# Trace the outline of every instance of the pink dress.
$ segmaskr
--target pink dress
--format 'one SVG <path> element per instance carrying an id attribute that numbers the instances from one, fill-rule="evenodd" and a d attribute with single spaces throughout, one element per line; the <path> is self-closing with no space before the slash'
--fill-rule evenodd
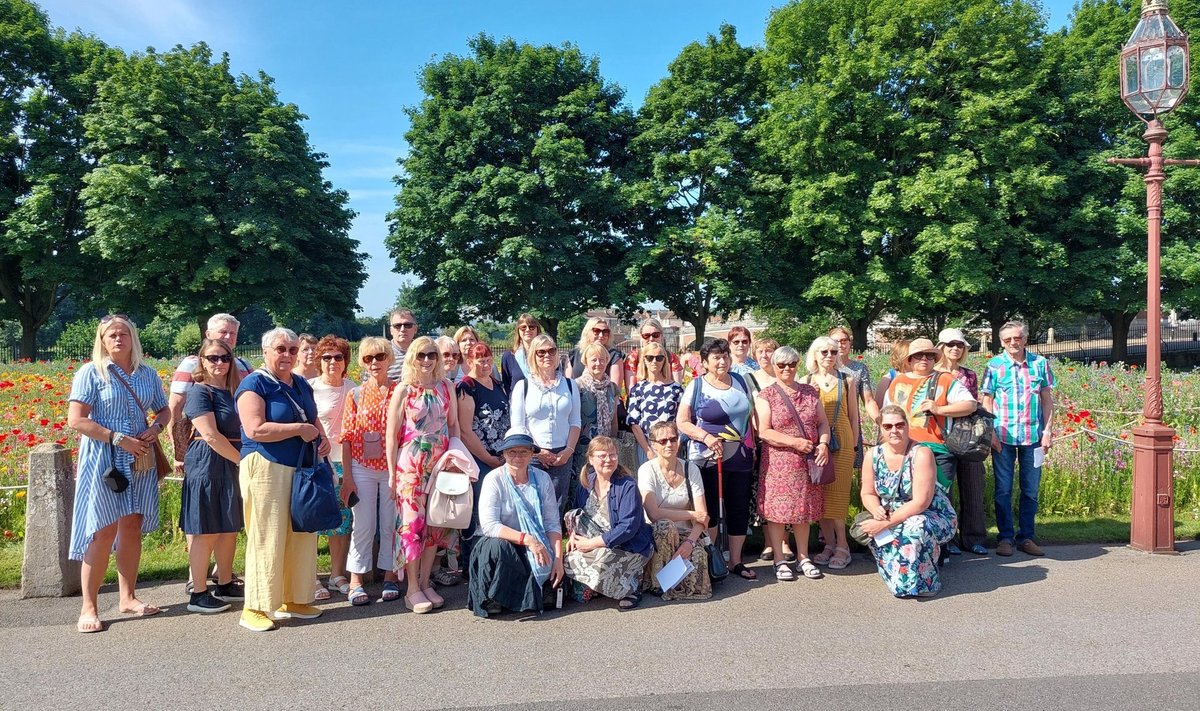
<path id="1" fill-rule="evenodd" d="M 399 436 L 396 491 L 397 511 L 395 526 L 395 570 L 401 570 L 408 562 L 416 562 L 425 547 L 435 547 L 445 542 L 446 529 L 427 529 L 425 515 L 430 475 L 436 462 L 449 447 L 448 409 L 453 403 L 449 381 L 444 380 L 430 389 L 420 389 L 410 386 L 403 406 Z"/>
<path id="2" fill-rule="evenodd" d="M 789 448 L 774 446 L 763 440 L 758 493 L 759 513 L 770 523 L 811 523 L 820 519 L 823 511 L 823 493 L 821 487 L 811 483 L 806 456 Z M 821 406 L 820 395 L 812 385 L 800 384 L 793 397 L 793 403 L 803 422 L 805 429 L 803 433 L 778 387 L 766 387 L 759 395 L 769 403 L 771 412 L 771 428 L 784 434 L 815 440 L 820 429 L 817 408 Z"/>

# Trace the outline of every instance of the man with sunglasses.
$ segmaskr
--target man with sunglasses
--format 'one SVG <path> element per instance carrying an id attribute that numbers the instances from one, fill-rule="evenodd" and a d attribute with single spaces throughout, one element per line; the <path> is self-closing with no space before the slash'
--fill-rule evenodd
<path id="1" fill-rule="evenodd" d="M 399 382 L 403 371 L 403 365 L 408 348 L 418 333 L 419 326 L 412 312 L 406 309 L 395 309 L 388 317 L 394 360 L 388 370 L 388 377 L 394 382 Z"/>
<path id="2" fill-rule="evenodd" d="M 996 554 L 1011 557 L 1015 546 L 1029 555 L 1040 556 L 1045 554 L 1033 539 L 1040 484 L 1042 458 L 1053 442 L 1051 427 L 1054 405 L 1053 391 L 1056 381 L 1048 359 L 1026 351 L 1027 328 L 1022 322 L 1008 322 L 1001 327 L 1000 336 L 1004 351 L 988 361 L 980 388 L 983 405 L 994 413 L 995 434 L 993 440 L 994 501 L 998 532 Z M 1020 469 L 1020 497 L 1016 530 L 1012 514 L 1012 487 L 1018 461 Z"/>

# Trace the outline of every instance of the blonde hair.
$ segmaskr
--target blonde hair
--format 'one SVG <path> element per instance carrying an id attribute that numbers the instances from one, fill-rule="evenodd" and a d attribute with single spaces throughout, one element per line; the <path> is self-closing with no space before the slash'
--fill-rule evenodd
<path id="1" fill-rule="evenodd" d="M 119 315 L 113 315 L 102 318 L 98 324 L 94 341 L 91 360 L 95 366 L 102 381 L 108 383 L 108 366 L 112 361 L 103 343 L 103 337 L 106 331 L 114 325 L 119 324 L 124 325 L 130 333 L 131 347 L 131 365 L 130 376 L 143 365 L 144 357 L 136 325 L 127 316 Z"/>
<path id="2" fill-rule="evenodd" d="M 387 355 L 387 363 L 394 363 L 395 354 L 390 341 L 384 338 L 376 336 L 366 336 L 360 342 L 357 349 L 359 361 L 365 354 L 383 353 Z"/>
<path id="3" fill-rule="evenodd" d="M 586 364 L 593 353 L 600 352 L 605 362 L 605 372 L 607 375 L 607 366 L 609 357 L 609 350 L 597 341 L 582 349 L 580 356 L 581 360 L 580 364 L 586 369 Z"/>
<path id="4" fill-rule="evenodd" d="M 235 395 L 241 381 L 241 377 L 237 358 L 233 350 L 225 341 L 218 339 L 204 339 L 196 354 L 199 361 L 198 367 L 193 374 L 193 381 L 197 383 L 206 382 L 209 376 L 207 369 L 212 366 L 204 360 L 205 351 L 211 347 L 221 347 L 227 355 L 231 357 L 230 368 L 226 376 L 225 389 Z"/>
<path id="5" fill-rule="evenodd" d="M 819 361 L 818 356 L 818 351 L 823 348 L 827 349 L 832 348 L 835 352 L 835 365 L 837 361 L 836 353 L 838 349 L 838 343 L 828 336 L 822 336 L 815 339 L 809 347 L 805 360 L 805 364 L 806 370 L 810 373 L 817 373 Z"/>
<path id="6" fill-rule="evenodd" d="M 416 356 L 427 348 L 431 348 L 435 351 L 434 365 L 432 376 L 434 383 L 441 381 L 445 376 L 444 369 L 435 341 L 427 336 L 421 336 L 414 340 L 410 345 L 406 353 L 403 365 L 401 383 L 408 386 L 425 387 L 420 378 L 420 372 L 416 364 Z"/>
<path id="7" fill-rule="evenodd" d="M 597 436 L 591 440 L 586 451 L 585 462 L 580 471 L 578 478 L 581 486 L 585 489 L 590 489 L 591 485 L 589 474 L 593 469 L 590 463 L 590 456 L 597 451 L 611 451 L 620 453 L 615 439 L 605 436 Z M 623 476 L 630 476 L 629 472 L 619 462 L 613 475 L 614 479 Z"/>
<path id="8" fill-rule="evenodd" d="M 512 352 L 515 354 L 521 347 L 522 342 L 520 333 L 522 325 L 532 324 L 537 328 L 539 336 L 543 334 L 544 330 L 537 318 L 528 313 L 522 313 L 518 318 L 513 333 L 513 339 Z"/>
<path id="9" fill-rule="evenodd" d="M 465 325 L 458 328 L 453 335 L 454 342 L 459 345 L 461 350 L 461 341 L 466 334 L 470 333 L 478 343 L 481 340 L 477 331 L 472 326 Z"/>
<path id="10" fill-rule="evenodd" d="M 602 323 L 607 326 L 607 321 L 601 317 L 593 317 L 588 319 L 581 332 L 580 338 L 576 347 L 579 353 L 582 354 L 585 348 L 589 345 L 597 341 L 596 337 L 592 334 L 592 329 Z"/>
<path id="11" fill-rule="evenodd" d="M 635 382 L 650 379 L 651 367 L 646 357 L 652 349 L 661 351 L 664 358 L 659 364 L 653 367 L 660 369 L 660 375 L 664 383 L 671 380 L 670 369 L 670 354 L 664 346 L 656 342 L 648 342 L 640 349 L 638 367 L 635 376 Z"/>
<path id="12" fill-rule="evenodd" d="M 557 371 L 559 360 L 556 358 L 551 368 L 549 376 L 542 373 L 542 367 L 535 355 L 537 351 L 547 347 L 557 348 L 555 340 L 545 333 L 541 333 L 530 342 L 529 351 L 527 355 L 529 368 L 531 373 L 536 375 L 544 381 L 550 382 L 554 380 L 555 372 Z"/>
<path id="13" fill-rule="evenodd" d="M 893 344 L 890 352 L 889 361 L 892 369 L 898 372 L 905 372 L 907 369 L 907 352 L 911 341 L 907 339 L 898 339 Z"/>

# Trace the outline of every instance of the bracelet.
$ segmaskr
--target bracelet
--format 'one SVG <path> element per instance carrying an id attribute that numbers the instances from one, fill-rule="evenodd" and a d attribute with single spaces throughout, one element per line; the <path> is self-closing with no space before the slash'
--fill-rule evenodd
<path id="1" fill-rule="evenodd" d="M 111 446 L 113 443 L 114 437 L 116 433 L 114 430 L 110 430 L 107 439 L 108 442 Z"/>
<path id="2" fill-rule="evenodd" d="M 525 546 L 526 534 L 525 532 L 521 532 L 518 543 L 519 546 Z"/>

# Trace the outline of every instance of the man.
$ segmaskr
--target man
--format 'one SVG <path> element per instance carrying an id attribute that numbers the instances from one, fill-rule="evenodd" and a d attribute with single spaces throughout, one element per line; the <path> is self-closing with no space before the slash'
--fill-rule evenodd
<path id="1" fill-rule="evenodd" d="M 403 362 L 408 348 L 417 334 L 418 325 L 411 311 L 404 309 L 395 309 L 389 316 L 392 349 L 394 354 L 394 361 L 388 370 L 388 376 L 393 382 L 398 382 L 402 376 Z"/>
<path id="2" fill-rule="evenodd" d="M 1053 443 L 1051 425 L 1054 406 L 1052 389 L 1057 385 L 1049 363 L 1044 357 L 1026 351 L 1027 328 L 1022 322 L 1008 322 L 1000 330 L 1003 352 L 988 361 L 980 389 L 983 405 L 994 413 L 993 464 L 995 482 L 994 499 L 998 533 L 997 556 L 1012 556 L 1014 545 L 1027 554 L 1040 556 L 1045 554 L 1034 540 L 1034 526 L 1038 503 L 1042 459 Z M 1012 513 L 1013 478 L 1018 461 L 1020 493 L 1017 527 L 1015 534 Z"/>

